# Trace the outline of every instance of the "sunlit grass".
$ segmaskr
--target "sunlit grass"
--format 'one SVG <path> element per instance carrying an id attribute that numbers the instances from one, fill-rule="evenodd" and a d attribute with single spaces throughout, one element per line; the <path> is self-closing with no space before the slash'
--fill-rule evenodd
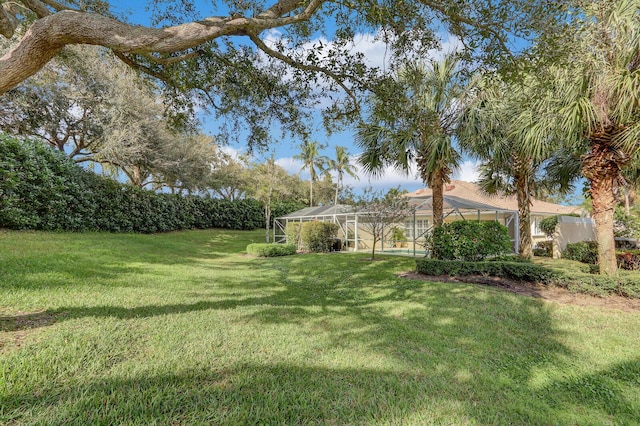
<path id="1" fill-rule="evenodd" d="M 559 424 L 635 424 L 640 414 L 640 314 L 604 308 L 562 305 L 473 285 L 416 281 L 396 277 L 395 273 L 414 269 L 412 258 L 384 257 L 382 261 L 366 262 L 367 254 L 312 254 L 266 259 L 250 258 L 243 253 L 247 243 L 262 241 L 263 232 L 201 231 L 150 235 L 72 234 L 0 232 L 0 424 Z"/>

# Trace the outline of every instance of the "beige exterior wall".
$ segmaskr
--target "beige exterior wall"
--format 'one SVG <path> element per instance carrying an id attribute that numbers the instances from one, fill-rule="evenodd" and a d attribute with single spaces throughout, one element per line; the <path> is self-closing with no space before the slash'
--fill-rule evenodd
<path id="1" fill-rule="evenodd" d="M 562 253 L 566 248 L 567 244 L 584 241 L 596 241 L 595 224 L 591 219 L 561 216 L 556 227 L 553 240 L 553 258 L 560 258 Z"/>

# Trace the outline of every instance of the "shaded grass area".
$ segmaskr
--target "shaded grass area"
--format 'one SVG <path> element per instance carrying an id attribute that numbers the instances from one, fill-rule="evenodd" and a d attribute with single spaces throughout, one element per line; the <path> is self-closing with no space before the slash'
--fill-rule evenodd
<path id="1" fill-rule="evenodd" d="M 29 424 L 463 424 L 635 424 L 640 416 L 640 314 L 620 311 L 545 303 L 539 300 L 474 285 L 424 282 L 397 278 L 395 273 L 413 268 L 413 258 L 385 257 L 381 261 L 364 261 L 368 254 L 312 254 L 260 260 L 243 255 L 247 243 L 261 241 L 264 232 L 238 232 L 213 230 L 151 235 L 0 233 L 0 423 Z"/>

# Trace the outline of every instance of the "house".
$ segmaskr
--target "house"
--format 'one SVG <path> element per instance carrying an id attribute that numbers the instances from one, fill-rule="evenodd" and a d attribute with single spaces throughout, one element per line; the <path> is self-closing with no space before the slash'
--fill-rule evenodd
<path id="1" fill-rule="evenodd" d="M 444 187 L 444 208 L 445 222 L 460 220 L 498 221 L 508 227 L 512 242 L 513 248 L 516 253 L 519 248 L 519 225 L 517 200 L 515 196 L 486 195 L 476 184 L 458 180 L 453 180 Z M 351 250 L 371 249 L 372 240 L 358 224 L 366 213 L 358 212 L 351 206 L 338 205 L 307 208 L 276 219 L 274 226 L 274 241 L 283 241 L 286 224 L 293 221 L 300 222 L 316 220 L 321 221 L 332 221 L 340 226 L 339 236 Z M 424 188 L 405 195 L 415 210 L 414 214 L 395 226 L 403 230 L 407 241 L 404 251 L 415 254 L 423 252 L 425 237 L 431 229 L 433 223 L 432 200 L 432 189 Z M 561 205 L 534 199 L 531 206 L 531 228 L 534 243 L 546 239 L 539 226 L 540 220 L 548 216 L 579 213 L 581 208 Z M 391 249 L 389 241 L 383 241 L 377 249 L 386 250 Z"/>

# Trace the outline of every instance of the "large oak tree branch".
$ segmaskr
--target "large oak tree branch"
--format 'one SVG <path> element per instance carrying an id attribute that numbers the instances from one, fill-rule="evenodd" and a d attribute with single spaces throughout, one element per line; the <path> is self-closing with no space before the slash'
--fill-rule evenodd
<path id="1" fill-rule="evenodd" d="M 255 34 L 267 29 L 285 26 L 308 20 L 325 0 L 311 0 L 308 5 L 297 14 L 293 14 L 300 6 L 300 0 L 280 0 L 275 4 L 255 17 L 212 17 L 199 21 L 158 29 L 131 25 L 98 14 L 66 10 L 43 17 L 34 22 L 20 42 L 0 59 L 0 94 L 4 93 L 35 73 L 60 52 L 64 46 L 72 44 L 87 44 L 103 46 L 119 52 L 144 54 L 155 53 L 167 54 L 185 50 L 222 36 Z"/>

